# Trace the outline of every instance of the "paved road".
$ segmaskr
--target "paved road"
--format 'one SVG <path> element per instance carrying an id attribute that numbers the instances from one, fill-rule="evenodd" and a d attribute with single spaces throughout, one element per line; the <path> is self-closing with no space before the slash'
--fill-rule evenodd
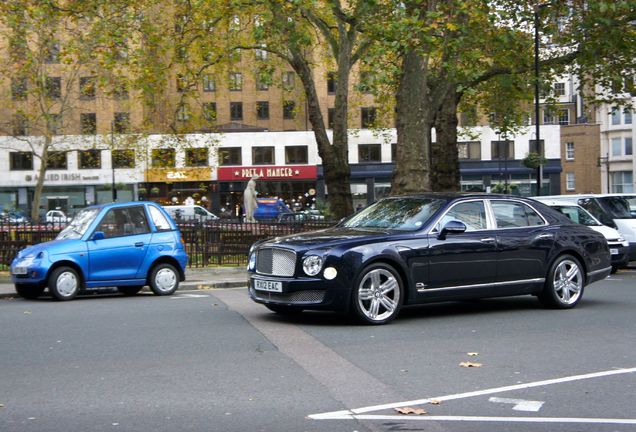
<path id="1" fill-rule="evenodd" d="M 636 271 L 620 271 L 615 277 L 589 287 L 580 306 L 570 311 L 544 310 L 530 297 L 430 305 L 406 309 L 394 323 L 380 327 L 358 326 L 343 316 L 327 313 L 306 313 L 296 318 L 281 318 L 248 300 L 244 289 L 183 291 L 172 297 L 140 296 L 128 299 L 117 295 L 93 296 L 69 302 L 0 299 L 0 431 L 332 431 L 554 431 L 636 431 Z M 404 416 L 395 409 L 424 409 L 428 414 Z M 481 363 L 481 367 L 460 367 L 461 362 Z"/>

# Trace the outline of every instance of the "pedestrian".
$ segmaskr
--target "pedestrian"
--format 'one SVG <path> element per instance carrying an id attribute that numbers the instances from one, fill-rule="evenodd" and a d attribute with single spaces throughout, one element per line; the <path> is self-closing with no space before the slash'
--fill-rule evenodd
<path id="1" fill-rule="evenodd" d="M 356 208 L 356 212 L 358 212 L 362 210 L 363 209 L 363 205 L 360 203 L 359 203 Z"/>

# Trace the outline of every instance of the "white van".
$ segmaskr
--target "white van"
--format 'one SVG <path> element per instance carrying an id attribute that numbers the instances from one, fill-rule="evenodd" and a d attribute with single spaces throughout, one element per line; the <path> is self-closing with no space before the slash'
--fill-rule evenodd
<path id="1" fill-rule="evenodd" d="M 172 206 L 162 206 L 168 212 L 175 222 L 206 222 L 219 219 L 218 217 L 201 206 L 195 205 L 176 205 Z"/>
<path id="2" fill-rule="evenodd" d="M 630 244 L 629 260 L 632 261 L 636 260 L 636 212 L 632 211 L 630 203 L 636 196 L 627 194 L 582 194 L 578 195 L 562 195 L 554 196 L 532 197 L 538 199 L 549 198 L 560 201 L 574 201 L 594 216 L 599 221 L 603 224 L 616 229 L 621 235 Z"/>
<path id="3" fill-rule="evenodd" d="M 564 200 L 566 199 L 556 199 L 548 197 L 534 197 L 533 199 L 541 202 L 557 210 L 568 217 L 572 221 L 587 226 L 603 235 L 607 240 L 611 255 L 612 270 L 613 274 L 619 268 L 626 267 L 629 261 L 629 255 L 630 249 L 629 242 L 623 238 L 617 230 L 608 226 L 602 224 L 592 215 L 582 207 L 578 205 L 576 199 Z"/>

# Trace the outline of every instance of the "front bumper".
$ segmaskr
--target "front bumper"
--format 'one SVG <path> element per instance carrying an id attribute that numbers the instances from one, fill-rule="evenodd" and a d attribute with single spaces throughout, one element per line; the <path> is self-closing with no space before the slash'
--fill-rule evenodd
<path id="1" fill-rule="evenodd" d="M 619 242 L 615 244 L 610 244 L 609 246 L 611 254 L 611 263 L 613 267 L 617 267 L 619 268 L 627 266 L 630 260 L 630 246 L 625 246 Z"/>
<path id="2" fill-rule="evenodd" d="M 306 309 L 341 311 L 348 310 L 350 298 L 350 289 L 336 279 L 330 281 L 320 278 L 298 277 L 282 277 L 259 275 L 249 271 L 248 276 L 248 290 L 251 299 L 258 303 L 291 306 Z M 256 289 L 256 280 L 271 282 L 280 287 L 280 291 Z"/>
<path id="3" fill-rule="evenodd" d="M 11 279 L 14 284 L 41 284 L 45 283 L 49 268 L 49 264 L 40 260 L 36 260 L 26 261 L 22 259 L 15 259 L 10 266 L 10 271 Z"/>

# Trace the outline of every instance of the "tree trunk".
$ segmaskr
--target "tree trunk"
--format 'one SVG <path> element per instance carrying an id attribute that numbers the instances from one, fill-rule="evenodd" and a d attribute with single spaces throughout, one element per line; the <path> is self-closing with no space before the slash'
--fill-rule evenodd
<path id="1" fill-rule="evenodd" d="M 44 184 L 47 167 L 49 149 L 53 138 L 47 134 L 44 138 L 43 148 L 40 157 L 40 165 L 34 191 L 33 200 L 31 204 L 31 218 L 35 223 L 39 223 L 40 214 L 39 210 L 41 197 Z"/>
<path id="2" fill-rule="evenodd" d="M 459 97 L 455 89 L 453 88 L 447 92 L 443 102 L 436 116 L 435 121 L 436 141 L 432 144 L 431 165 L 431 189 L 434 191 L 460 191 L 460 177 L 457 142 L 457 129 L 458 125 L 457 108 Z"/>
<path id="3" fill-rule="evenodd" d="M 396 195 L 431 191 L 429 166 L 431 137 L 434 114 L 430 102 L 426 74 L 426 59 L 412 50 L 405 54 L 403 59 L 401 77 L 396 97 L 396 123 L 397 139 L 396 160 L 392 184 L 391 193 Z"/>

